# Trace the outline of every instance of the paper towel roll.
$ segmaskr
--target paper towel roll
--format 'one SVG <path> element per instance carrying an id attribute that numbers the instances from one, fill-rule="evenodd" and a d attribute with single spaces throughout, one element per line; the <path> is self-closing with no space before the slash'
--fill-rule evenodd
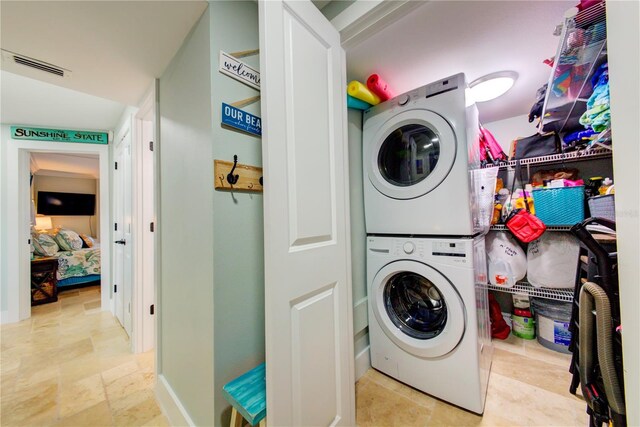
<path id="1" fill-rule="evenodd" d="M 349 95 L 356 98 L 368 103 L 372 105 L 376 105 L 380 103 L 380 98 L 365 87 L 363 84 L 355 80 L 349 83 L 347 91 Z"/>
<path id="2" fill-rule="evenodd" d="M 377 74 L 371 74 L 367 80 L 367 86 L 370 91 L 377 95 L 382 102 L 394 97 L 394 93 L 390 89 L 387 83 Z"/>
<path id="3" fill-rule="evenodd" d="M 366 110 L 370 108 L 371 106 L 372 105 L 368 103 L 359 99 L 353 97 L 348 94 L 347 95 L 347 107 L 349 108 L 361 110 Z"/>

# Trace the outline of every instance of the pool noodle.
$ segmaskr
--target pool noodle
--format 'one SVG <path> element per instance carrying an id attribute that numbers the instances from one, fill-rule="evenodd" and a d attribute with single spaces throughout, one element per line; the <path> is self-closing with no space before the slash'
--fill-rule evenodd
<path id="1" fill-rule="evenodd" d="M 348 94 L 356 98 L 368 103 L 372 105 L 376 105 L 380 103 L 379 97 L 367 89 L 363 84 L 356 80 L 350 82 L 347 89 Z"/>
<path id="2" fill-rule="evenodd" d="M 382 103 L 383 102 L 394 97 L 393 93 L 386 82 L 377 74 L 371 74 L 367 80 L 367 85 L 368 89 L 378 96 Z"/>
<path id="3" fill-rule="evenodd" d="M 372 105 L 368 103 L 357 98 L 355 98 L 347 94 L 347 107 L 350 108 L 361 110 L 366 110 L 370 108 L 371 106 Z"/>

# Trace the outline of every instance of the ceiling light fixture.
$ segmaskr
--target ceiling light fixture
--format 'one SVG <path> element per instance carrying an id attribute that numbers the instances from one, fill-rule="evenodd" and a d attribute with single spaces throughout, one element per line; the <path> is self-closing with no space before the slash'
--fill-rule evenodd
<path id="1" fill-rule="evenodd" d="M 495 99 L 504 94 L 513 86 L 519 75 L 513 71 L 502 71 L 500 72 L 492 73 L 479 78 L 470 83 L 471 92 L 475 102 L 484 102 Z"/>

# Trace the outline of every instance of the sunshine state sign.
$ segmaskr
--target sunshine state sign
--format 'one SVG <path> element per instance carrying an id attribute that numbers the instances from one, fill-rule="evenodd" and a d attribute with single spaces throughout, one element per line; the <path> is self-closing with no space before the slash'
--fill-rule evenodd
<path id="1" fill-rule="evenodd" d="M 96 132 L 69 130 L 55 129 L 36 128 L 15 126 L 11 126 L 11 133 L 12 139 L 47 141 L 100 144 L 108 144 L 108 133 L 104 132 Z"/>

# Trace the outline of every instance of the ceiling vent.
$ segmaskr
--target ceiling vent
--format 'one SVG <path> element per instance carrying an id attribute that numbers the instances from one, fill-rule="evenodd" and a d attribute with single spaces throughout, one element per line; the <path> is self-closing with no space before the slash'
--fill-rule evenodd
<path id="1" fill-rule="evenodd" d="M 2 54 L 3 60 L 12 62 L 61 77 L 68 76 L 71 72 L 61 67 L 33 58 L 2 49 Z"/>

